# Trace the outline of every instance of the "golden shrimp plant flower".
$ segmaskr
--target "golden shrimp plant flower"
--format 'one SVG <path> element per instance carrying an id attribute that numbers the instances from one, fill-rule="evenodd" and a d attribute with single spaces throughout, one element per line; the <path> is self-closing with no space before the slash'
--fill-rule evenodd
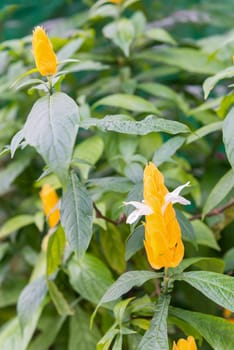
<path id="1" fill-rule="evenodd" d="M 43 210 L 48 220 L 48 221 L 50 228 L 54 228 L 58 223 L 60 219 L 59 200 L 59 198 L 55 190 L 48 184 L 44 184 L 40 192 L 40 197 L 42 202 Z"/>
<path id="2" fill-rule="evenodd" d="M 38 26 L 34 29 L 33 33 L 32 42 L 32 48 L 36 66 L 38 70 L 42 76 L 47 76 L 54 75 L 57 71 L 57 58 L 52 46 L 52 44 L 45 31 L 42 26 Z"/>
<path id="3" fill-rule="evenodd" d="M 172 350 L 197 350 L 197 347 L 193 336 L 188 336 L 187 340 L 182 338 L 178 340 L 177 345 L 174 341 Z"/>
<path id="4" fill-rule="evenodd" d="M 174 203 L 179 203 L 185 205 L 190 204 L 190 202 L 179 194 L 183 188 L 189 186 L 189 182 L 181 186 L 178 187 L 170 193 L 164 184 L 164 178 L 162 174 L 153 163 L 149 163 L 144 170 L 144 200 L 141 202 L 132 201 L 123 203 L 126 205 L 132 205 L 136 208 L 128 217 L 126 222 L 130 224 L 134 223 L 140 216 L 145 215 L 145 238 L 144 243 L 148 260 L 151 266 L 155 269 L 159 269 L 163 267 L 175 267 L 182 261 L 184 254 L 184 246 L 181 237 L 181 231 L 173 206 Z"/>

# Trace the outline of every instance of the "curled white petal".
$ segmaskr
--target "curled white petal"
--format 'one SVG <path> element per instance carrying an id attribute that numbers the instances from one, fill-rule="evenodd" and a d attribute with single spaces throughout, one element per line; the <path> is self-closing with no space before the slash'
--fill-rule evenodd
<path id="1" fill-rule="evenodd" d="M 128 217 L 126 221 L 126 223 L 131 224 L 137 221 L 139 217 L 143 216 L 144 215 L 149 215 L 153 213 L 153 210 L 147 205 L 142 202 L 132 201 L 128 201 L 130 202 L 124 202 L 124 205 L 131 205 L 135 207 L 136 208 Z"/>
<path id="2" fill-rule="evenodd" d="M 167 194 L 165 197 L 165 202 L 162 208 L 162 212 L 164 212 L 166 208 L 169 203 L 176 204 L 174 203 L 179 203 L 183 205 L 187 205 L 191 203 L 191 202 L 182 196 L 179 195 L 183 188 L 188 187 L 190 184 L 190 182 L 188 182 L 183 185 L 178 186 L 176 189 L 171 192 L 167 193 Z"/>

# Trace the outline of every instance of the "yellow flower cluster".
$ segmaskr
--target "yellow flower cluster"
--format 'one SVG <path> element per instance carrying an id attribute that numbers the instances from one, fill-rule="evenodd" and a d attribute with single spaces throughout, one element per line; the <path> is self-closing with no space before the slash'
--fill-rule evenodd
<path id="1" fill-rule="evenodd" d="M 57 58 L 55 53 L 54 53 L 52 45 L 45 31 L 42 27 L 38 26 L 33 30 L 32 47 L 33 53 L 36 65 L 37 68 L 42 76 L 46 76 L 53 75 L 57 72 Z"/>
<path id="2" fill-rule="evenodd" d="M 186 339 L 182 339 L 182 338 L 178 340 L 177 345 L 174 341 L 173 344 L 173 349 L 171 350 L 197 350 L 197 347 L 193 336 L 190 336 Z"/>
<path id="3" fill-rule="evenodd" d="M 48 220 L 48 221 L 50 228 L 54 228 L 56 226 L 60 219 L 60 212 L 58 206 L 59 202 L 59 198 L 57 194 L 53 188 L 48 184 L 44 184 L 41 191 L 40 192 L 40 196 L 42 203 L 43 206 L 43 210 Z"/>
<path id="4" fill-rule="evenodd" d="M 165 204 L 165 198 L 169 192 L 164 184 L 164 178 L 162 174 L 152 162 L 144 169 L 144 203 L 152 209 L 152 213 L 150 215 L 146 215 L 145 230 L 145 239 L 144 243 L 148 260 L 151 265 L 154 269 L 159 269 L 163 267 L 169 268 L 170 267 L 176 267 L 181 261 L 184 255 L 184 246 L 181 237 L 181 231 L 171 202 Z"/>

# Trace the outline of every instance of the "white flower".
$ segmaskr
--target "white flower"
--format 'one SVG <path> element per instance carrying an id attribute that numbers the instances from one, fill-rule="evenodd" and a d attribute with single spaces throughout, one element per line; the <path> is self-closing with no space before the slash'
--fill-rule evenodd
<path id="1" fill-rule="evenodd" d="M 169 203 L 176 204 L 174 203 L 179 203 L 183 205 L 187 205 L 191 203 L 190 201 L 179 195 L 183 188 L 188 187 L 190 184 L 190 182 L 188 182 L 183 185 L 178 186 L 176 189 L 171 192 L 168 192 L 166 196 L 165 197 L 165 202 L 162 208 L 162 212 L 164 212 L 166 208 Z"/>
<path id="2" fill-rule="evenodd" d="M 149 206 L 144 203 L 144 201 L 140 202 L 135 201 L 132 201 L 128 202 L 123 202 L 125 206 L 126 205 L 131 205 L 135 207 L 136 208 L 128 217 L 126 221 L 127 224 L 131 224 L 137 221 L 138 218 L 144 215 L 149 215 L 153 213 L 153 211 Z"/>

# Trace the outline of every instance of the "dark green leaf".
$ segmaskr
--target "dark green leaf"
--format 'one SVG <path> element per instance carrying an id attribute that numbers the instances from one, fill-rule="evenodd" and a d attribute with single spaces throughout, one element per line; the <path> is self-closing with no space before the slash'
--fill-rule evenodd
<path id="1" fill-rule="evenodd" d="M 61 223 L 63 227 L 68 241 L 74 251 L 80 256 L 82 256 L 88 247 L 92 234 L 92 228 L 93 210 L 92 201 L 88 192 L 85 186 L 81 183 L 73 171 L 70 175 L 68 183 L 66 192 L 63 194 L 61 206 Z"/>
<path id="2" fill-rule="evenodd" d="M 170 159 L 177 151 L 183 144 L 185 140 L 185 138 L 181 136 L 177 136 L 172 138 L 167 141 L 161 146 L 156 150 L 153 156 L 153 161 L 156 165 L 157 167 L 161 165 L 164 162 L 170 160 Z"/>
<path id="3" fill-rule="evenodd" d="M 233 277 L 220 274 L 212 272 L 204 271 L 195 271 L 193 272 L 187 272 L 183 273 L 179 279 L 184 281 L 188 283 L 197 289 L 207 297 L 216 303 L 234 312 L 234 281 Z"/>
<path id="4" fill-rule="evenodd" d="M 234 324 L 227 321 L 221 318 L 214 316 L 208 315 L 201 313 L 183 310 L 178 308 L 170 307 L 169 312 L 174 316 L 187 322 L 199 332 L 211 346 L 215 350 L 230 350 L 233 348 L 234 340 Z"/>
<path id="5" fill-rule="evenodd" d="M 154 315 L 149 328 L 144 335 L 137 349 L 152 350 L 152 349 L 157 350 L 168 350 L 169 348 L 168 342 L 167 327 L 167 322 L 168 310 L 170 302 L 170 295 L 160 295 L 158 301 Z"/>
<path id="6" fill-rule="evenodd" d="M 233 136 L 234 132 L 234 106 L 229 112 L 224 121 L 223 126 L 223 141 L 224 143 L 227 156 L 228 159 L 233 169 L 234 167 L 234 140 Z"/>
<path id="7" fill-rule="evenodd" d="M 53 281 L 49 280 L 48 279 L 47 283 L 50 296 L 58 312 L 61 316 L 73 315 L 74 313 L 74 311 L 73 311 L 61 292 Z"/>
<path id="8" fill-rule="evenodd" d="M 97 304 L 101 297 L 106 291 L 113 281 L 111 274 L 109 270 L 103 262 L 97 258 L 89 254 L 85 254 L 82 258 L 79 259 L 74 255 L 68 264 L 68 272 L 71 284 L 76 291 L 85 299 L 90 301 L 95 304 Z"/>

